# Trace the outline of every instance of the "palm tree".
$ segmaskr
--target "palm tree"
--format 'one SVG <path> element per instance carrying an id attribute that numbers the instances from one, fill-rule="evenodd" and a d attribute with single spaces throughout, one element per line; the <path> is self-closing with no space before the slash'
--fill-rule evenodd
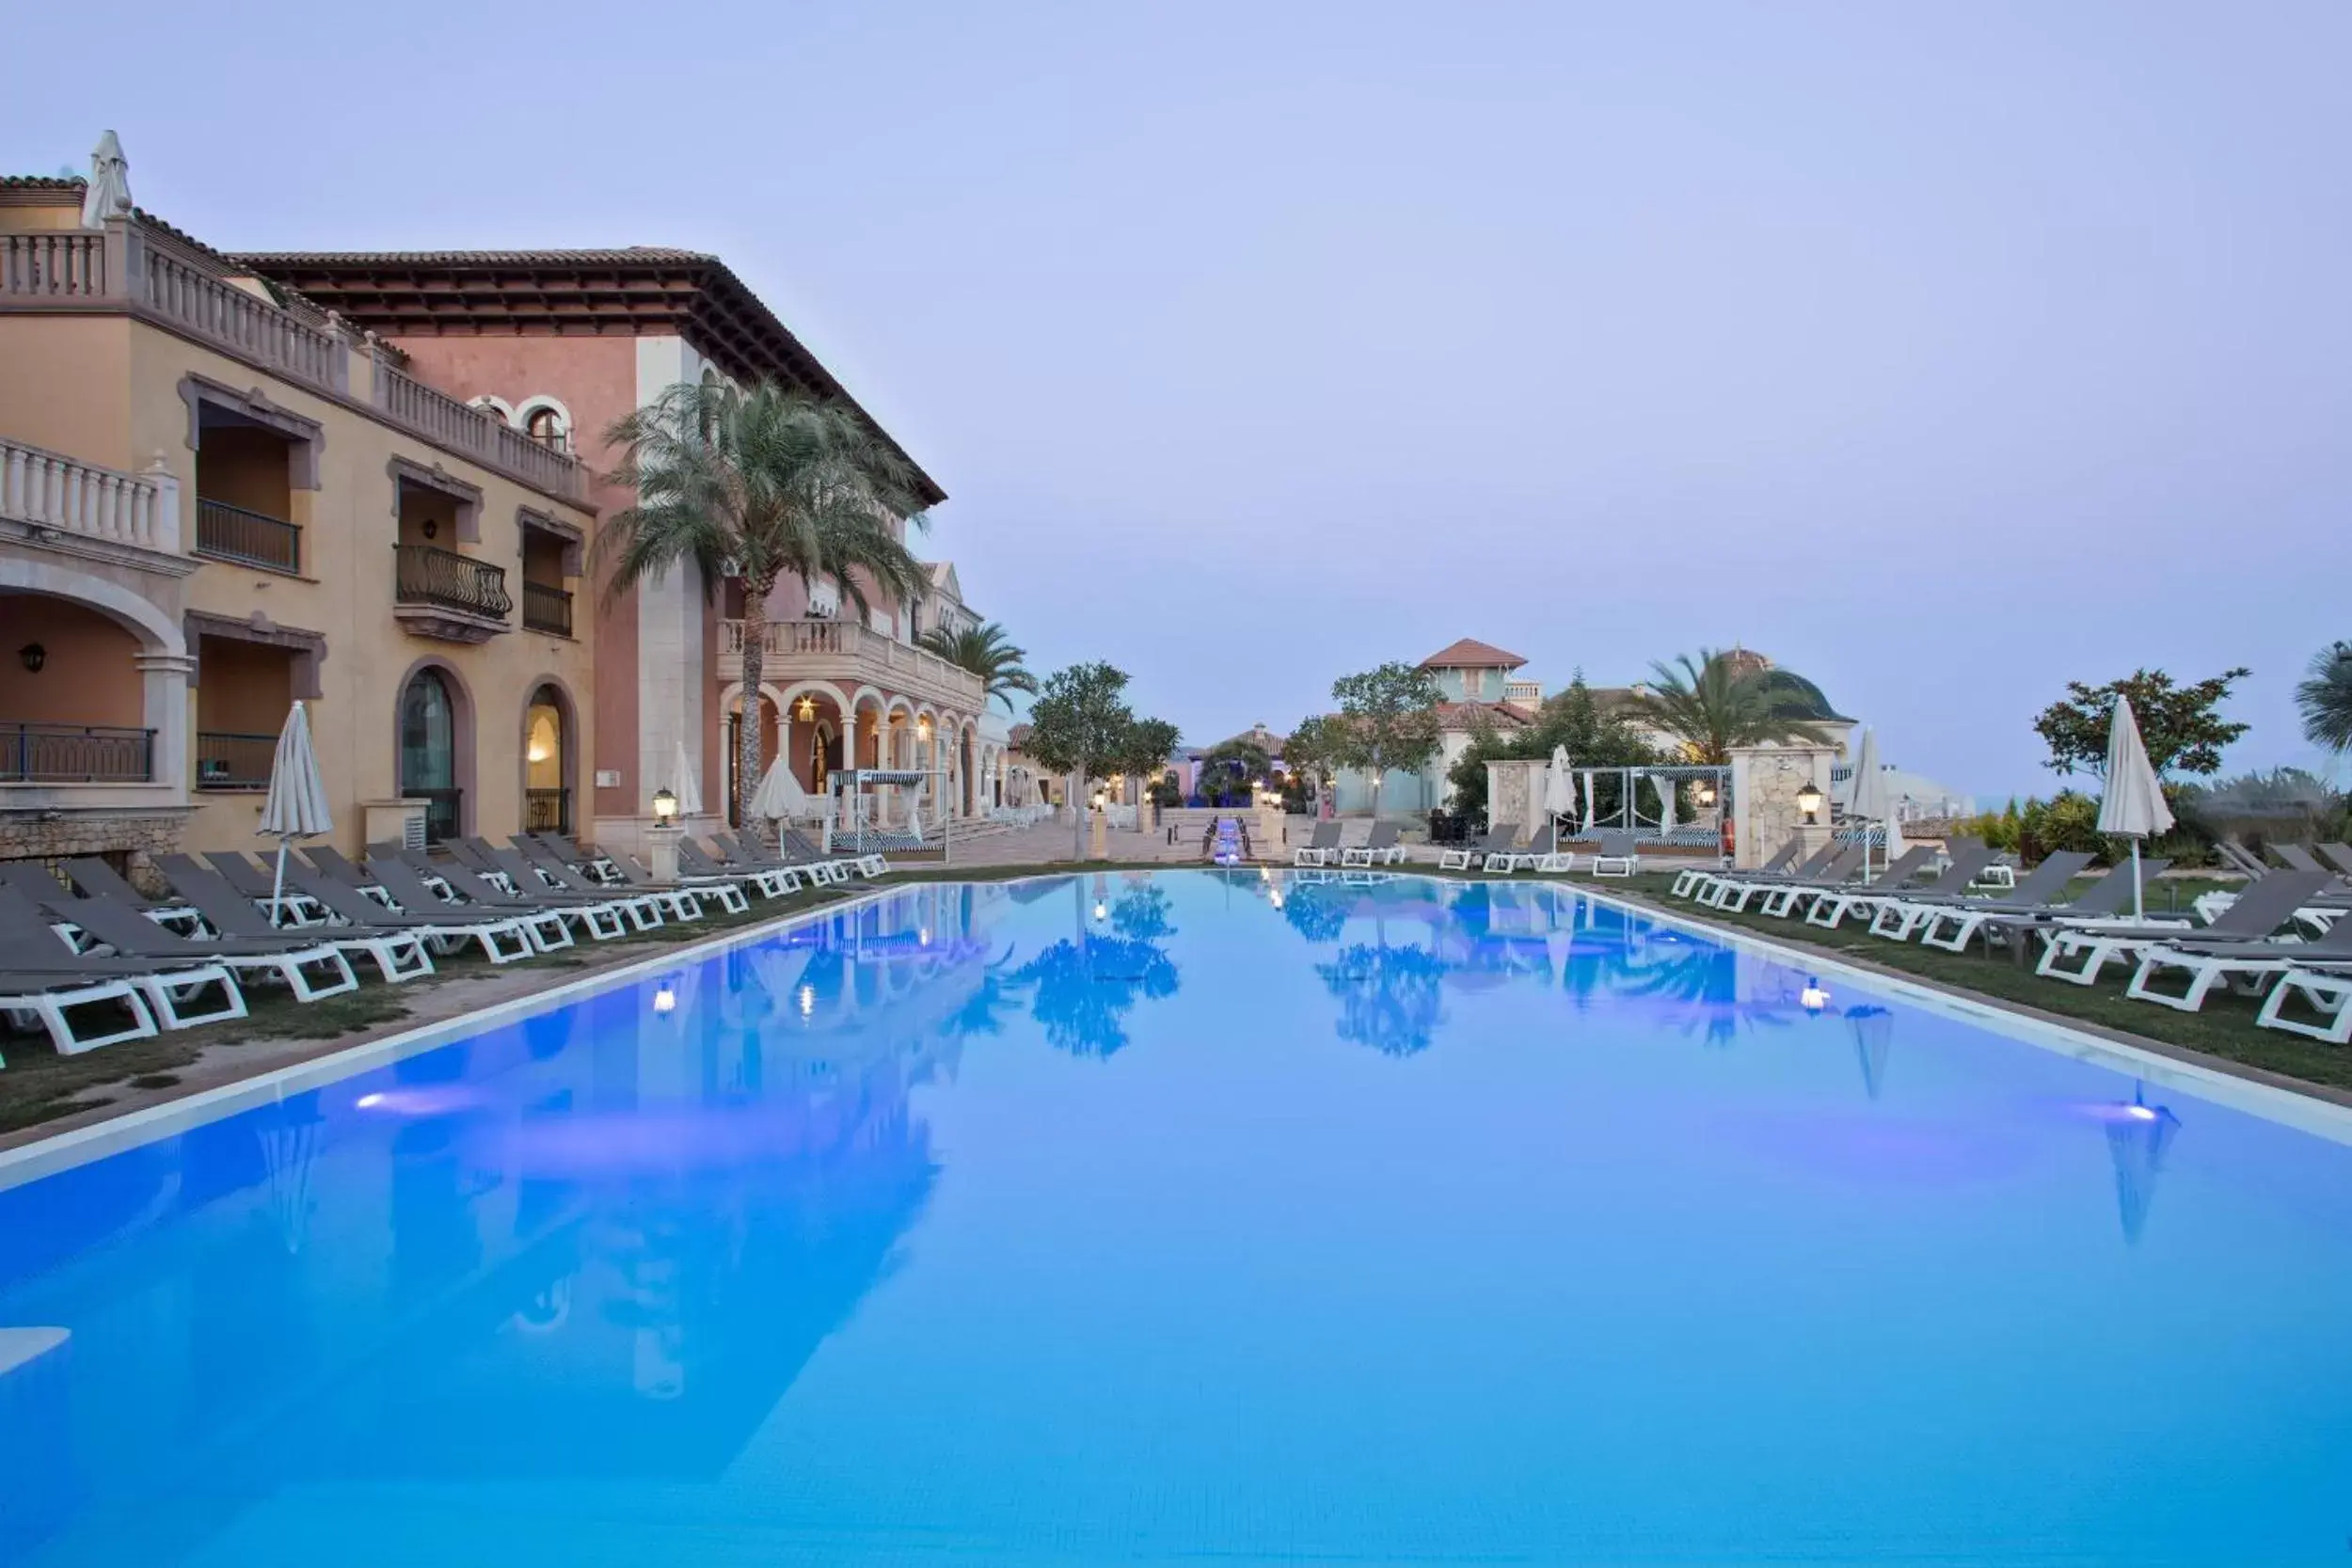
<path id="1" fill-rule="evenodd" d="M 977 627 L 965 627 L 951 631 L 943 626 L 932 626 L 916 640 L 921 646 L 983 679 L 986 699 L 1003 700 L 1009 713 L 1013 707 L 1009 692 L 1036 693 L 1039 682 L 1025 667 L 1025 650 L 1011 644 L 1008 635 L 1000 625 L 992 621 Z"/>
<path id="2" fill-rule="evenodd" d="M 919 476 L 911 462 L 853 408 L 764 382 L 746 391 L 715 382 L 679 384 L 610 428 L 606 438 L 622 455 L 607 482 L 634 489 L 636 501 L 608 518 L 596 544 L 598 562 L 609 569 L 608 600 L 690 561 L 701 569 L 705 588 L 721 578 L 739 578 L 743 591 L 742 673 L 747 714 L 755 714 L 763 673 L 767 595 L 781 578 L 830 582 L 866 617 L 869 590 L 898 601 L 913 597 L 926 581 L 925 570 L 904 545 L 900 524 L 926 527 Z M 760 724 L 741 725 L 736 785 L 738 816 L 747 824 L 759 778 Z"/>
<path id="3" fill-rule="evenodd" d="M 1656 683 L 1637 695 L 1628 706 L 1629 716 L 1677 740 L 1692 763 L 1724 765 L 1731 748 L 1777 741 L 1829 742 L 1830 736 L 1812 721 L 1815 705 L 1799 699 L 1798 684 L 1818 698 L 1818 689 L 1785 673 L 1762 668 L 1721 651 L 1701 649 L 1696 657 L 1682 654 L 1674 663 L 1652 663 Z"/>
<path id="4" fill-rule="evenodd" d="M 2315 655 L 2296 694 L 2307 738 L 2314 744 L 2338 752 L 2352 751 L 2352 643 L 2340 641 Z"/>

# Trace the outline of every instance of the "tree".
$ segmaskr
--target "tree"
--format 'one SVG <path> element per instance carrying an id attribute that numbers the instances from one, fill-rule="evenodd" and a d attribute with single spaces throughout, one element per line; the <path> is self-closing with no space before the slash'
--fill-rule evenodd
<path id="1" fill-rule="evenodd" d="M 2296 686 L 2296 696 L 2307 738 L 2313 744 L 2340 752 L 2352 751 L 2352 644 L 2340 641 L 2313 657 L 2304 680 Z"/>
<path id="2" fill-rule="evenodd" d="M 1329 740 L 1331 759 L 1339 766 L 1366 768 L 1372 775 L 1374 812 L 1377 815 L 1384 774 L 1391 769 L 1417 771 L 1439 752 L 1440 737 L 1439 705 L 1445 698 L 1435 675 L 1418 666 L 1393 661 L 1336 681 L 1331 690 L 1342 710 Z"/>
<path id="3" fill-rule="evenodd" d="M 1150 802 L 1150 791 L 1165 772 L 1167 760 L 1180 739 L 1177 725 L 1162 720 L 1146 718 L 1133 721 L 1119 750 L 1115 769 L 1139 781 L 1149 781 L 1144 800 Z M 1145 825 L 1139 809 L 1137 821 L 1138 829 Z"/>
<path id="4" fill-rule="evenodd" d="M 2188 686 L 2179 686 L 2165 672 L 2143 670 L 2099 687 L 2070 681 L 2067 698 L 2042 711 L 2032 725 L 2050 750 L 2046 766 L 2062 775 L 2082 772 L 2104 778 L 2111 722 L 2118 696 L 2129 697 L 2150 763 L 2160 777 L 2176 771 L 2207 776 L 2219 770 L 2222 748 L 2245 733 L 2249 725 L 2222 721 L 2216 711 L 2235 682 L 2251 674 L 2241 666 Z"/>
<path id="5" fill-rule="evenodd" d="M 1327 793 L 1336 766 L 1337 721 L 1322 716 L 1311 716 L 1299 721 L 1283 744 L 1282 757 L 1290 776 L 1311 781 L 1318 795 Z"/>
<path id="6" fill-rule="evenodd" d="M 1701 648 L 1696 656 L 1681 655 L 1673 662 L 1652 662 L 1655 683 L 1627 705 L 1627 715 L 1675 739 L 1691 763 L 1724 765 L 1731 748 L 1788 741 L 1826 744 L 1830 737 L 1811 718 L 1810 705 L 1791 683 L 1802 678 L 1754 666 L 1724 652 Z M 1818 699 L 1818 689 L 1804 682 L 1804 690 Z"/>
<path id="7" fill-rule="evenodd" d="M 919 478 L 912 464 L 852 407 L 763 382 L 743 392 L 724 384 L 686 382 L 671 387 L 649 404 L 612 424 L 605 437 L 622 455 L 606 481 L 633 489 L 637 499 L 608 517 L 596 543 L 598 565 L 607 570 L 608 602 L 690 562 L 700 569 L 705 594 L 721 578 L 739 578 L 743 588 L 743 689 L 748 695 L 736 772 L 737 814 L 745 823 L 761 776 L 756 703 L 763 674 L 766 600 L 778 579 L 792 575 L 807 586 L 828 581 L 863 614 L 869 613 L 868 588 L 897 601 L 914 596 L 925 582 L 925 571 L 902 542 L 900 525 L 926 526 Z"/>
<path id="8" fill-rule="evenodd" d="M 1010 692 L 1036 693 L 1039 683 L 1025 666 L 1025 650 L 1011 644 L 1003 627 L 993 621 L 977 627 L 965 627 L 952 632 L 936 626 L 916 639 L 921 646 L 983 679 L 985 699 L 1002 700 L 1009 713 L 1013 708 Z"/>
<path id="9" fill-rule="evenodd" d="M 1484 815 L 1487 806 L 1486 763 L 1499 760 L 1548 759 L 1556 747 L 1565 748 L 1574 767 L 1605 769 L 1645 767 L 1662 760 L 1645 736 L 1617 714 L 1603 714 L 1580 671 L 1567 689 L 1544 702 L 1534 725 L 1515 733 L 1505 734 L 1490 723 L 1473 726 L 1473 739 L 1448 774 L 1454 810 L 1470 817 Z M 1615 788 L 1615 782 L 1597 777 L 1595 786 Z"/>
<path id="10" fill-rule="evenodd" d="M 1074 860 L 1086 859 L 1084 797 L 1089 780 L 1105 777 L 1119 768 L 1122 748 L 1131 741 L 1135 716 L 1122 695 L 1129 677 L 1107 662 L 1098 661 L 1072 666 L 1047 676 L 1029 716 L 1030 731 L 1023 749 L 1047 769 L 1073 776 Z"/>
<path id="11" fill-rule="evenodd" d="M 1222 805 L 1235 800 L 1246 801 L 1252 798 L 1256 783 L 1267 776 L 1271 769 L 1271 759 L 1267 752 L 1252 741 L 1239 737 L 1217 744 L 1200 758 L 1197 787 L 1203 799 L 1213 805 Z"/>

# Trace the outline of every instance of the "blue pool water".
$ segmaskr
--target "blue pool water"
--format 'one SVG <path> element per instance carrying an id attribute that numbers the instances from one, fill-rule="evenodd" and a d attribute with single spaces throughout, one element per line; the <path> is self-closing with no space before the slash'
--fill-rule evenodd
<path id="1" fill-rule="evenodd" d="M 1804 974 L 1549 888 L 1268 880 L 1250 871 L 910 889 L 838 916 L 0 1190 L 1 1560 L 43 1565 L 1050 1563 L 2340 1563 L 2352 1535 L 2352 1148 L 2257 1113 L 2259 1096 L 2145 1078 L 1830 980 L 1819 1013 L 1804 1006 Z"/>

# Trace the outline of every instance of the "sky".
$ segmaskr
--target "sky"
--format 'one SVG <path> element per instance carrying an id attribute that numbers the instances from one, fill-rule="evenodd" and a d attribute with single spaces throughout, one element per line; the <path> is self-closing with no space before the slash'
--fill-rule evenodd
<path id="1" fill-rule="evenodd" d="M 1203 740 L 1325 710 L 1335 676 L 1473 636 L 1527 656 L 1531 677 L 1620 685 L 1681 651 L 1740 643 L 1803 672 L 1878 731 L 1884 760 L 1985 797 L 2054 787 L 2029 721 L 2072 680 L 2252 667 L 2226 711 L 2250 725 L 2228 769 L 2310 762 L 2291 694 L 2311 655 L 2352 629 L 2352 206 L 2344 198 L 2352 6 L 2296 3 L 1457 5 L 704 0 L 693 8 L 415 6 L 400 14 L 305 5 L 151 8 L 109 41 L 105 70 L 13 72 L 0 127 L 0 171 L 81 170 L 102 128 L 120 133 L 139 203 L 223 249 L 673 245 L 721 253 L 948 490 L 924 552 L 955 559 L 967 598 L 1048 669 L 1105 657 L 1131 673 L 1134 703 Z M 22 58 L 86 59 L 86 18 L 54 6 L 10 19 Z"/>

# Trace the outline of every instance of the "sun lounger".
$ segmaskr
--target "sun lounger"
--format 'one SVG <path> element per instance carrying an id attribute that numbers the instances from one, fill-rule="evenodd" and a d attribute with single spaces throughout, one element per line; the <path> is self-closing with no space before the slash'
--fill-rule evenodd
<path id="1" fill-rule="evenodd" d="M 1364 843 L 1355 847 L 1343 847 L 1340 857 L 1342 865 L 1369 868 L 1376 864 L 1393 863 L 1404 860 L 1405 852 L 1396 825 L 1391 822 L 1375 821 Z"/>
<path id="2" fill-rule="evenodd" d="M 116 954 L 76 953 L 55 929 L 55 917 L 12 888 L 0 888 L 0 970 L 22 975 L 56 974 L 62 980 L 90 985 L 121 980 L 135 990 L 161 1028 L 177 1029 L 246 1017 L 246 1011 L 241 989 L 228 967 L 216 961 L 154 960 Z M 219 1005 L 207 1011 L 189 1011 L 215 987 L 221 993 Z M 28 1008 L 49 1022 L 44 1008 Z M 101 1042 L 90 1039 L 78 1048 L 86 1049 Z M 134 911 L 131 918 L 145 920 Z"/>
<path id="3" fill-rule="evenodd" d="M 357 952 L 373 958 L 386 982 L 397 984 L 433 972 L 433 962 L 421 935 L 390 927 L 279 927 L 272 925 L 259 905 L 239 893 L 224 877 L 178 853 L 158 856 L 158 865 L 176 892 L 201 914 L 207 926 L 223 937 L 255 941 L 288 938 L 294 931 L 301 933 L 301 940 L 327 944 L 347 955 Z"/>
<path id="4" fill-rule="evenodd" d="M 2270 868 L 2262 859 L 2233 839 L 2224 838 L 2217 842 L 2215 847 L 2225 867 L 2251 878 L 2259 878 L 2267 874 Z"/>
<path id="5" fill-rule="evenodd" d="M 624 906 L 640 930 L 649 930 L 664 924 L 669 911 L 685 920 L 700 916 L 699 903 L 689 895 L 641 890 L 597 882 L 530 836 L 517 834 L 511 839 L 516 861 L 559 890 L 582 896 L 603 897 Z M 511 851 L 499 851 L 501 858 Z"/>
<path id="6" fill-rule="evenodd" d="M 546 953 L 574 944 L 568 915 L 563 910 L 520 901 L 477 879 L 462 890 L 469 895 L 464 903 L 453 899 L 431 888 L 412 866 L 398 861 L 371 856 L 366 867 L 368 875 L 376 879 L 403 912 L 451 925 L 477 922 L 493 916 L 513 923 L 535 951 Z"/>
<path id="7" fill-rule="evenodd" d="M 1776 917 L 1787 917 L 1801 901 L 1857 881 L 1867 848 L 1864 844 L 1857 842 L 1841 846 L 1817 877 L 1732 883 L 1717 895 L 1711 907 L 1729 912 L 1741 912 L 1751 895 L 1757 898 L 1757 912 Z"/>
<path id="8" fill-rule="evenodd" d="M 1482 863 L 1488 854 L 1507 853 L 1511 847 L 1512 834 L 1507 829 L 1489 832 L 1474 842 L 1441 851 L 1439 869 L 1468 869 Z"/>
<path id="9" fill-rule="evenodd" d="M 653 930 L 666 923 L 660 901 L 654 898 L 593 884 L 567 866 L 558 864 L 551 866 L 511 848 L 499 849 L 484 845 L 480 847 L 520 894 L 527 897 L 548 896 L 572 899 L 583 908 L 603 907 L 625 916 L 640 932 Z"/>
<path id="10" fill-rule="evenodd" d="M 1947 933 L 1939 927 L 1921 940 L 1954 952 L 1963 951 L 1971 936 L 1982 935 L 1988 953 L 1995 944 L 2006 945 L 2063 929 L 2132 924 L 2127 911 L 2135 892 L 2131 875 L 2109 871 L 2074 899 L 2041 910 L 1970 911 L 1956 929 Z M 2142 861 L 2142 879 L 2153 879 L 2170 864 L 2169 860 L 2159 858 Z M 2170 929 L 2187 929 L 2185 922 L 2173 923 Z"/>
<path id="11" fill-rule="evenodd" d="M 1308 844 L 1295 847 L 1294 855 L 1294 865 L 1299 867 L 1327 867 L 1342 851 L 1342 825 L 1336 820 L 1323 820 L 1314 825 Z"/>
<path id="12" fill-rule="evenodd" d="M 775 847 L 767 846 L 755 836 L 747 839 L 723 831 L 709 835 L 709 843 L 729 869 L 755 869 L 768 872 L 782 871 L 787 876 L 784 891 L 796 892 L 803 876 L 813 884 L 850 880 L 853 869 L 849 862 L 798 853 L 782 843 Z"/>
<path id="13" fill-rule="evenodd" d="M 288 882 L 317 901 L 330 918 L 356 929 L 411 931 L 444 954 L 456 951 L 469 942 L 476 942 L 492 964 L 502 964 L 532 956 L 538 949 L 520 919 L 485 911 L 456 909 L 443 915 L 397 909 L 309 867 L 289 864 Z"/>
<path id="14" fill-rule="evenodd" d="M 2307 954 L 2295 958 L 2271 988 L 2257 1017 L 2257 1024 L 2339 1045 L 2352 1043 L 2352 959 L 2315 960 Z M 2307 1017 L 2292 1016 L 2286 1009 L 2299 1003 Z"/>
<path id="15" fill-rule="evenodd" d="M 2352 846 L 2340 842 L 2318 844 L 2313 847 L 2318 856 L 2338 873 L 2347 879 L 2352 880 Z"/>
<path id="16" fill-rule="evenodd" d="M 748 884 L 756 888 L 764 897 L 775 898 L 798 890 L 801 873 L 776 863 L 746 864 L 734 860 L 719 861 L 691 838 L 681 834 L 675 847 L 681 871 L 701 878 L 730 879 L 739 885 Z"/>
<path id="17" fill-rule="evenodd" d="M 1991 913 L 2028 913 L 2052 908 L 2073 879 L 2095 859 L 2088 852 L 2069 851 L 2050 854 L 2027 877 L 1995 896 L 1977 895 L 1959 889 L 1947 893 L 1936 887 L 1916 891 L 1880 905 L 1871 924 L 1871 934 L 1904 942 L 1916 932 L 1927 942 L 1947 918 L 1963 929 L 1957 943 L 1933 942 L 1955 951 L 1963 951 L 1977 921 Z"/>
<path id="18" fill-rule="evenodd" d="M 1602 832 L 1590 867 L 1593 877 L 1629 878 L 1639 872 L 1639 840 L 1633 833 L 1626 832 Z"/>
<path id="19" fill-rule="evenodd" d="M 1881 907 L 1916 886 L 1931 885 L 1925 880 L 1934 870 L 1938 851 L 1929 847 L 1915 847 L 1867 880 L 1842 887 L 1813 899 L 1805 917 L 1807 924 L 1836 929 L 1849 912 L 1874 916 Z M 1957 841 L 1947 852 L 1951 857 L 1947 868 L 1931 885 L 1957 891 L 1970 886 L 1978 872 L 1992 862 L 1994 852 L 1977 841 Z"/>
<path id="20" fill-rule="evenodd" d="M 612 868 L 624 887 L 651 895 L 680 900 L 671 904 L 672 911 L 688 920 L 701 917 L 700 899 L 713 898 L 730 913 L 746 913 L 750 905 L 738 879 L 723 873 L 714 878 L 682 876 L 674 883 L 660 883 L 633 857 L 621 852 L 598 853 L 599 862 Z"/>
<path id="21" fill-rule="evenodd" d="M 2084 986 L 2092 985 L 2107 961 L 2118 957 L 2137 958 L 2154 947 L 2190 943 L 2200 949 L 2222 945 L 2233 939 L 2242 943 L 2265 942 L 2279 927 L 2292 920 L 2299 908 L 2329 879 L 2325 873 L 2276 872 L 2248 885 L 2235 901 L 2206 927 L 2108 924 L 2052 930 L 2036 973 Z M 2079 962 L 2070 969 L 2063 960 L 2079 955 Z"/>
<path id="22" fill-rule="evenodd" d="M 74 977 L 60 974 L 0 973 L 0 1012 L 15 1022 L 35 1022 L 46 1030 L 57 1053 L 66 1056 L 107 1045 L 151 1037 L 159 1032 L 155 1018 L 136 987 L 127 980 Z M 85 1036 L 74 1016 L 81 1008 L 118 1002 L 132 1014 L 132 1026 Z"/>
<path id="23" fill-rule="evenodd" d="M 1748 898 L 1776 886 L 1811 881 L 1826 875 L 1851 847 L 1832 839 L 1792 870 L 1778 872 L 1762 869 L 1716 872 L 1696 887 L 1692 895 L 1695 901 L 1729 912 L 1740 912 Z"/>
<path id="24" fill-rule="evenodd" d="M 278 975 L 302 1003 L 357 990 L 358 980 L 342 950 L 334 942 L 315 941 L 312 934 L 270 933 L 258 937 L 223 935 L 200 942 L 164 927 L 139 910 L 112 897 L 78 898 L 63 896 L 48 905 L 50 911 L 73 920 L 87 934 L 122 958 L 156 963 L 223 965 L 242 976 L 256 973 Z"/>
<path id="25" fill-rule="evenodd" d="M 2176 941 L 2144 948 L 2125 995 L 2186 1011 L 2197 1011 L 2216 985 L 2230 983 L 2249 996 L 2262 993 L 2265 981 L 2279 979 L 2294 969 L 2316 970 L 2330 965 L 2352 969 L 2352 922 L 2342 923 L 2313 941 L 2283 942 L 2265 940 L 2212 941 L 2204 931 L 2183 935 Z M 2185 990 L 2175 994 L 2154 989 L 2155 978 L 2170 971 L 2181 971 L 2190 977 Z"/>
<path id="26" fill-rule="evenodd" d="M 583 931 L 598 942 L 615 940 L 628 934 L 627 918 L 618 904 L 610 897 L 580 898 L 554 890 L 530 874 L 519 888 L 507 886 L 508 875 L 453 864 L 443 874 L 458 907 L 502 911 L 524 920 L 535 942 L 550 938 L 542 947 L 570 945 L 570 930 Z M 552 941 L 550 921 L 559 922 L 567 934 L 563 941 Z M 430 889 L 430 882 L 421 875 L 417 880 Z M 371 868 L 386 864 L 372 858 Z M 403 889 L 394 886 L 395 896 L 403 896 Z"/>
<path id="27" fill-rule="evenodd" d="M 846 880 L 846 873 L 851 871 L 869 879 L 885 875 L 890 868 L 884 856 L 879 852 L 845 853 L 837 848 L 829 854 L 803 832 L 787 827 L 780 830 L 779 847 L 787 864 L 812 869 L 820 866 L 840 868 L 835 879 Z"/>
<path id="28" fill-rule="evenodd" d="M 1686 898 L 1701 898 L 1712 884 L 1735 874 L 1719 865 L 1687 867 L 1678 873 L 1671 891 L 1673 896 Z M 1750 876 L 1774 876 L 1793 868 L 1802 851 L 1802 838 L 1791 835 L 1772 857 L 1746 874 Z"/>
<path id="29" fill-rule="evenodd" d="M 182 903 L 150 899 L 104 861 L 94 857 L 73 857 L 63 862 L 63 870 L 76 890 L 87 898 L 110 898 L 141 912 L 149 918 L 186 934 L 198 934 L 201 924 L 198 911 Z"/>
<path id="30" fill-rule="evenodd" d="M 240 894 L 272 915 L 274 926 L 303 926 L 326 920 L 327 911 L 312 896 L 295 890 L 290 880 L 281 887 L 276 880 L 274 867 L 258 867 L 245 853 L 233 851 L 216 851 L 205 853 L 202 861 Z"/>

